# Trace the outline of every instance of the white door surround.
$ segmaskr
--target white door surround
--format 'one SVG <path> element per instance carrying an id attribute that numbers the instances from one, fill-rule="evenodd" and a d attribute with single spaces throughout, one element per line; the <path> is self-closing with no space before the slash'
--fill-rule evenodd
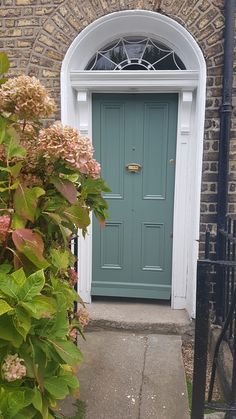
<path id="1" fill-rule="evenodd" d="M 83 30 L 72 43 L 63 61 L 61 73 L 61 102 L 62 122 L 76 127 L 84 135 L 88 135 L 91 139 L 92 131 L 92 92 L 122 92 L 126 93 L 167 92 L 179 93 L 175 187 L 173 238 L 172 287 L 172 295 L 171 304 L 173 309 L 181 309 L 186 308 L 190 315 L 194 317 L 195 311 L 196 271 L 198 252 L 201 178 L 205 111 L 206 66 L 204 58 L 199 46 L 189 32 L 174 20 L 155 12 L 139 10 L 128 10 L 109 14 L 95 21 Z M 187 70 L 147 71 L 83 71 L 87 64 L 96 51 L 108 43 L 122 36 L 135 36 L 147 36 L 158 40 L 172 48 L 185 64 Z M 88 236 L 85 240 L 80 236 L 78 260 L 79 272 L 79 293 L 86 302 L 92 301 L 90 295 L 92 271 L 92 229 L 90 225 Z"/>

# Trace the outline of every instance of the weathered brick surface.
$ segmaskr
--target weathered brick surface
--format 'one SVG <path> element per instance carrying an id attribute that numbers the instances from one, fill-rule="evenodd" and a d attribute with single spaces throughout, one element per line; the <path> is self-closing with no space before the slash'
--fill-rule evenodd
<path id="1" fill-rule="evenodd" d="M 204 156 L 202 178 L 202 196 L 201 201 L 200 254 L 203 250 L 204 233 L 208 227 L 211 231 L 215 231 L 215 227 L 217 207 L 217 186 L 219 123 L 219 107 L 221 103 L 223 52 L 223 33 L 224 21 L 223 10 L 224 0 L 65 0 L 3 0 L 0 9 L 0 49 L 4 49 L 8 52 L 11 62 L 11 71 L 12 75 L 24 72 L 39 77 L 53 95 L 59 106 L 60 90 L 60 69 L 63 58 L 71 43 L 81 30 L 94 20 L 110 12 L 128 9 L 146 9 L 162 13 L 176 20 L 186 28 L 194 37 L 202 49 L 208 67 L 205 132 L 204 145 Z M 236 180 L 236 112 L 234 108 L 232 127 L 232 137 L 230 149 L 230 164 L 229 171 L 230 175 L 229 192 L 230 201 L 229 212 L 235 212 L 236 204 L 235 184 Z M 234 84 L 234 107 L 236 103 L 236 74 Z M 236 51 L 235 53 L 235 71 L 236 69 Z"/>

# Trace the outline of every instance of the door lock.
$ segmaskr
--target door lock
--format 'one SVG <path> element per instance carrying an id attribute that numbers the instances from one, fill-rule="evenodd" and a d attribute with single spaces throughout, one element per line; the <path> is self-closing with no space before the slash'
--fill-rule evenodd
<path id="1" fill-rule="evenodd" d="M 175 164 L 175 159 L 170 159 L 169 162 L 171 164 Z"/>
<path id="2" fill-rule="evenodd" d="M 131 173 L 135 173 L 139 172 L 142 168 L 143 167 L 139 164 L 137 163 L 131 163 L 126 165 L 126 170 Z"/>

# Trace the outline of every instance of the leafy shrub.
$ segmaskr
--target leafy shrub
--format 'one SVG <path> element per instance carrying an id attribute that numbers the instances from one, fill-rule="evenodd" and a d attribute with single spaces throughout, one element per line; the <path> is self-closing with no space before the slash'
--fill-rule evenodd
<path id="1" fill-rule="evenodd" d="M 0 418 L 7 419 L 41 418 L 46 419 L 58 417 L 57 402 L 65 397 L 78 391 L 78 380 L 75 374 L 77 365 L 82 361 L 82 355 L 79 349 L 74 343 L 77 338 L 77 331 L 83 338 L 83 327 L 88 323 L 88 316 L 82 301 L 74 290 L 77 274 L 74 269 L 75 258 L 70 250 L 70 241 L 80 228 L 85 237 L 90 220 L 89 214 L 92 210 L 102 226 L 107 215 L 107 205 L 102 196 L 102 192 L 109 190 L 100 176 L 100 166 L 93 158 L 93 147 L 89 140 L 81 137 L 75 129 L 55 123 L 44 129 L 38 118 L 47 117 L 56 109 L 53 100 L 49 98 L 45 89 L 36 78 L 25 76 L 10 79 L 1 78 L 0 99 L 0 352 Z M 0 52 L 0 74 L 6 73 L 9 66 L 7 56 Z M 79 301 L 82 307 L 74 314 L 74 304 Z"/>

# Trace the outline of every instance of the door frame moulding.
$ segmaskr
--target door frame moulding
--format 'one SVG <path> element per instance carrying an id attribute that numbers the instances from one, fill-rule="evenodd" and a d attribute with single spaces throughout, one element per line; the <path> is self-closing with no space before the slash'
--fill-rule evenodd
<path id="1" fill-rule="evenodd" d="M 186 309 L 194 318 L 195 310 L 196 272 L 198 253 L 201 177 L 205 107 L 206 67 L 204 58 L 200 49 L 193 37 L 179 24 L 173 20 L 158 13 L 140 10 L 114 12 L 97 20 L 84 29 L 73 42 L 68 50 L 63 62 L 61 74 L 61 98 L 62 122 L 76 127 L 83 135 L 87 135 L 92 138 L 92 92 L 111 93 L 145 93 L 152 92 L 179 93 L 175 184 L 173 234 L 172 269 L 172 291 L 171 306 L 175 309 Z M 111 33 L 114 38 L 121 36 L 137 35 L 136 28 L 140 28 L 139 35 L 151 36 L 163 42 L 172 48 L 180 57 L 186 66 L 186 70 L 158 71 L 84 71 L 85 66 L 98 49 L 111 40 Z M 79 238 L 79 252 L 78 256 L 79 276 L 79 293 L 86 302 L 92 301 L 90 296 L 92 273 L 92 227 L 90 225 L 87 238 Z"/>
<path id="2" fill-rule="evenodd" d="M 92 91 L 100 91 L 102 88 L 104 91 L 113 89 L 118 92 L 122 89 L 130 89 L 128 90 L 131 94 L 132 92 L 131 88 L 133 88 L 133 92 L 143 92 L 145 88 L 152 93 L 152 88 L 158 88 L 161 92 L 161 88 L 165 92 L 167 88 L 172 89 L 188 89 L 192 90 L 197 88 L 199 75 L 198 71 L 190 70 L 180 70 L 152 71 L 148 72 L 147 70 L 139 71 L 120 71 L 70 71 L 70 81 L 72 87 L 79 91 L 87 90 Z"/>

